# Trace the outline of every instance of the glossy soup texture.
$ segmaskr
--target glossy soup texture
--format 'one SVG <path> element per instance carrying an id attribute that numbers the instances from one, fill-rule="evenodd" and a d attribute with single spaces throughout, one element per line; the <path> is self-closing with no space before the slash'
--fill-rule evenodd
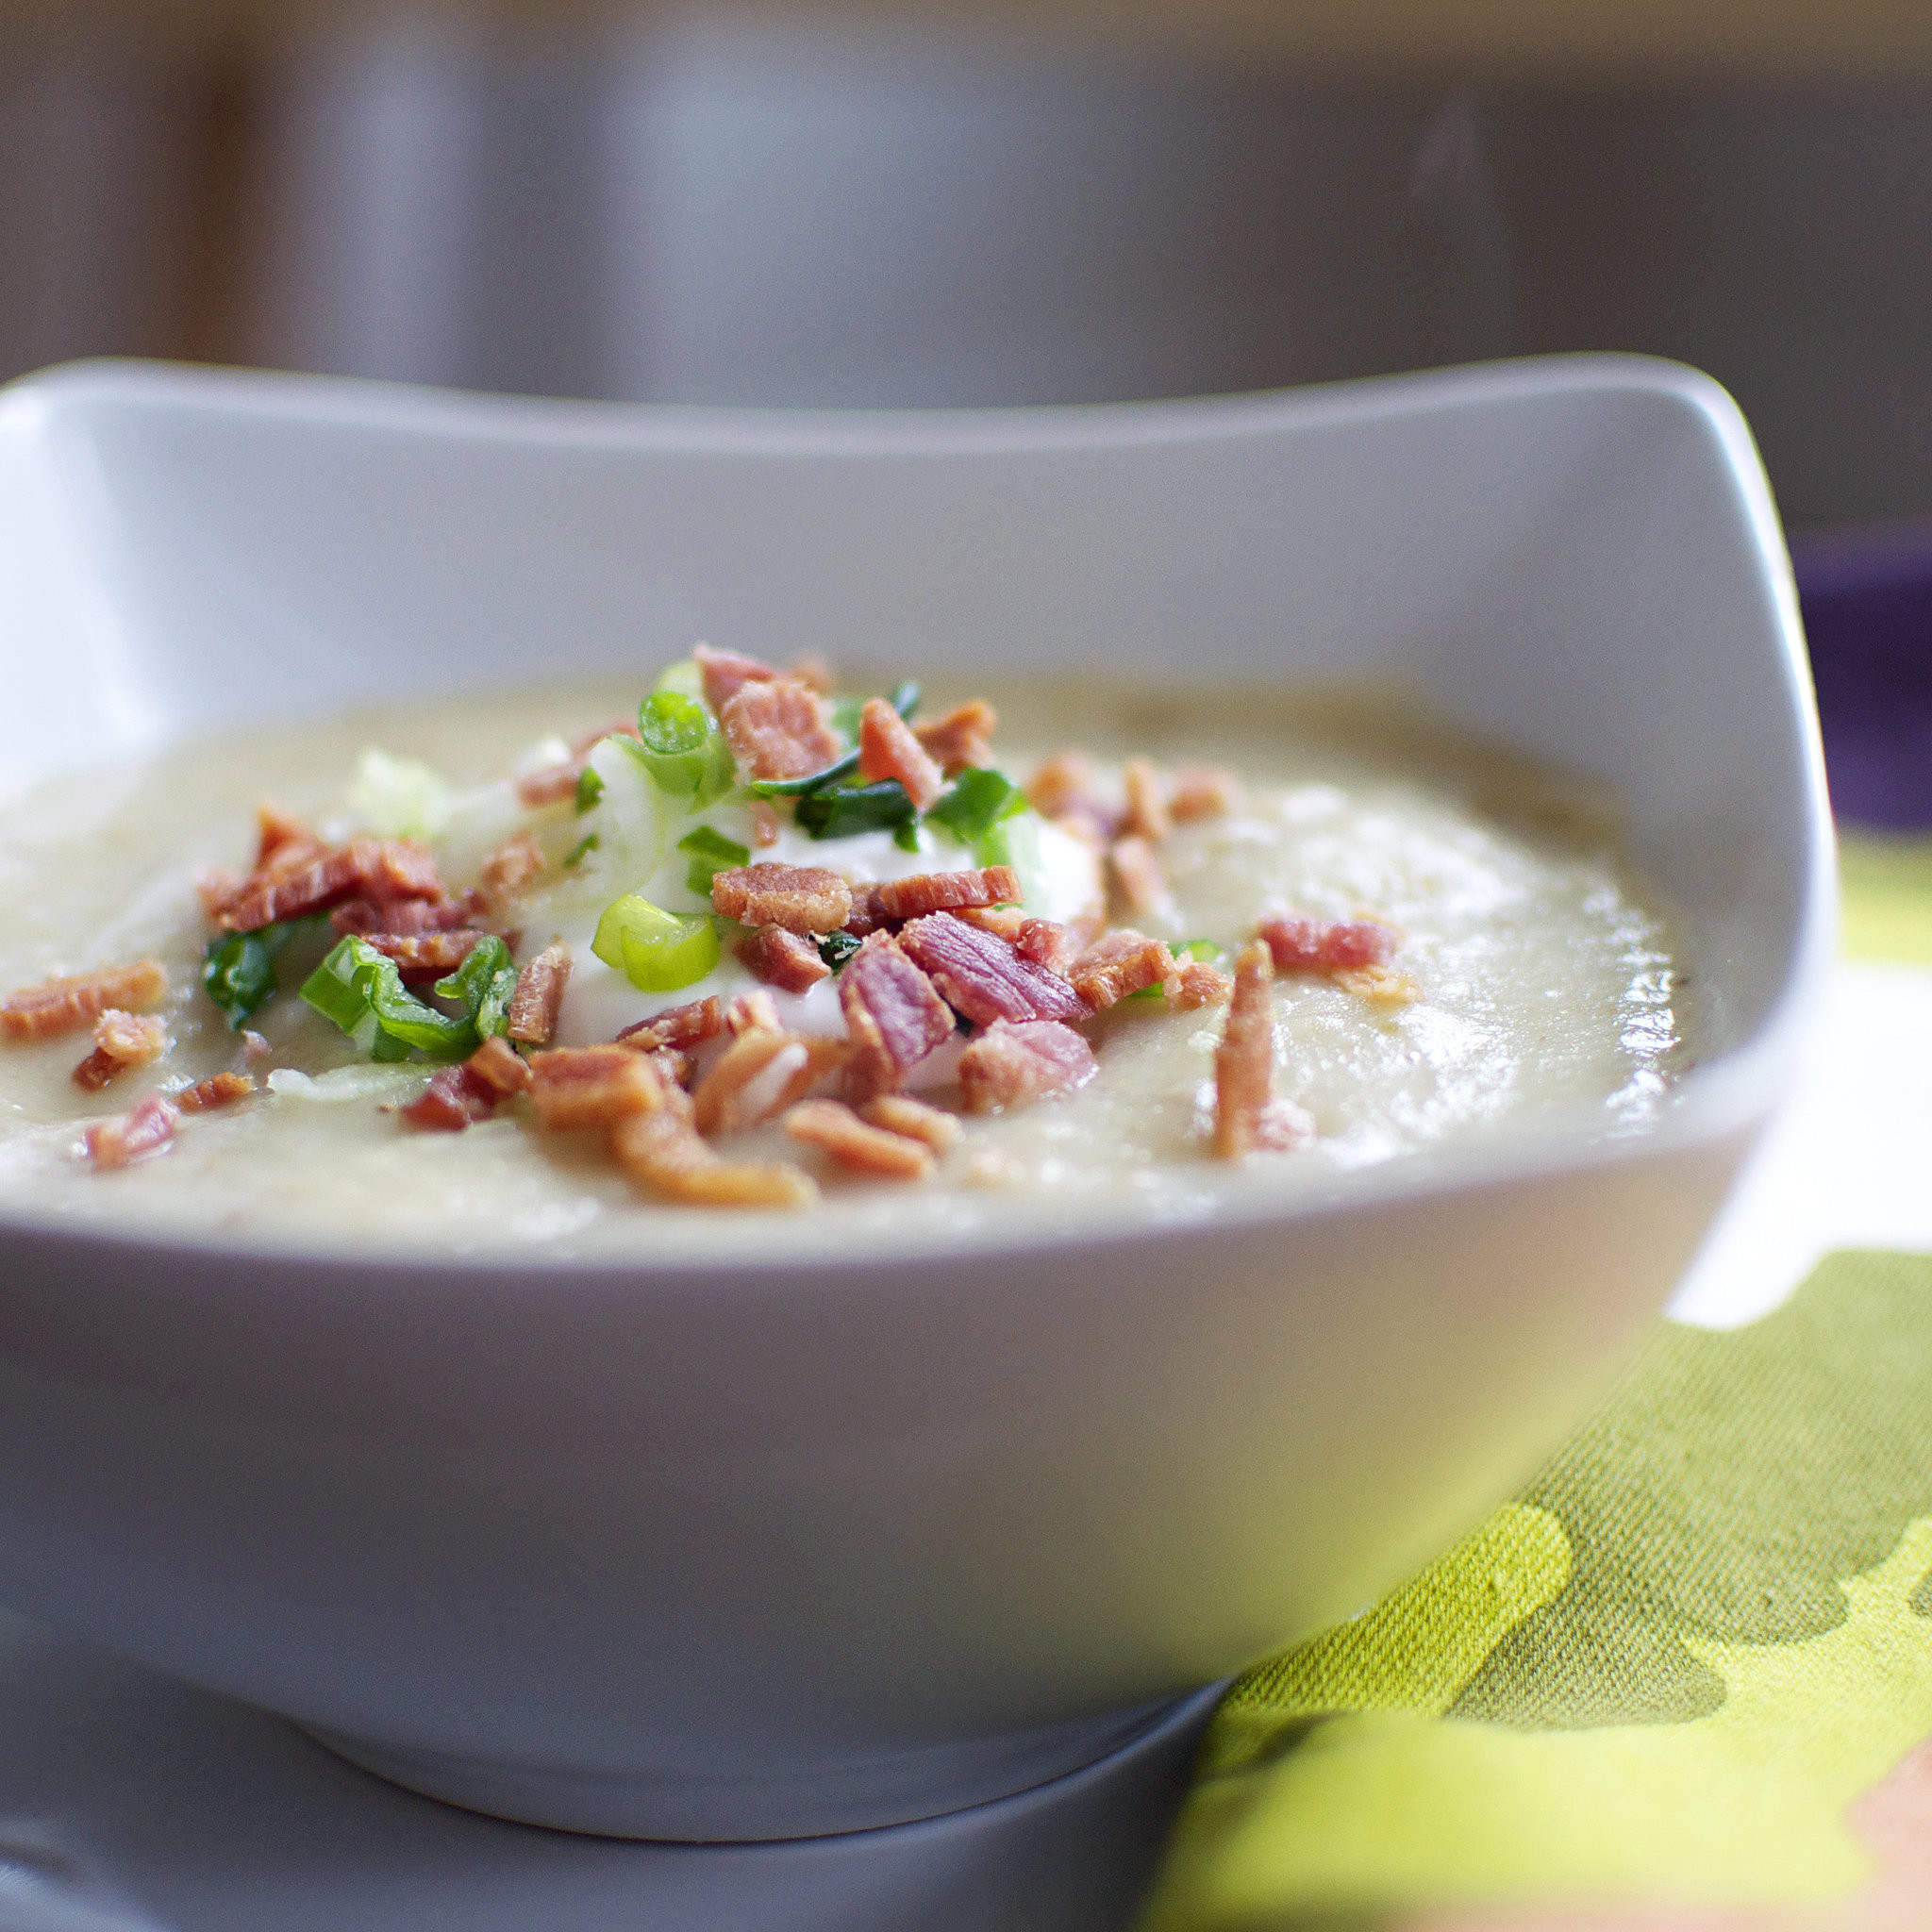
<path id="1" fill-rule="evenodd" d="M 1683 974 L 1670 925 L 1630 876 L 1602 796 L 1422 724 L 1392 702 L 1248 691 L 1200 697 L 1042 687 L 984 690 L 1002 712 L 994 759 L 1021 779 L 1054 747 L 1231 767 L 1245 787 L 1240 809 L 1175 827 L 1160 853 L 1174 904 L 1165 939 L 1210 939 L 1232 953 L 1271 908 L 1338 920 L 1372 912 L 1403 931 L 1394 963 L 1420 990 L 1411 1005 L 1380 1007 L 1323 977 L 1280 976 L 1274 985 L 1276 1089 L 1313 1116 L 1312 1145 L 1232 1165 L 1209 1158 L 1213 1056 L 1225 1008 L 1170 1013 L 1159 1001 L 1125 1001 L 1087 1028 L 1101 1072 L 1086 1088 L 1006 1115 L 972 1117 L 932 1182 L 912 1186 L 839 1176 L 769 1125 L 733 1140 L 733 1157 L 798 1159 L 820 1178 L 824 1198 L 803 1215 L 693 1208 L 642 1197 L 585 1136 L 538 1136 L 513 1109 L 457 1135 L 410 1131 L 389 1110 L 422 1091 L 427 1068 L 376 1067 L 286 989 L 254 1022 L 273 1048 L 274 1091 L 188 1124 L 166 1154 L 114 1174 L 93 1174 L 75 1154 L 82 1125 L 159 1086 L 234 1064 L 237 1040 L 198 983 L 207 929 L 192 880 L 204 867 L 249 862 L 258 798 L 326 821 L 358 752 L 374 742 L 476 784 L 502 774 L 520 747 L 635 708 L 635 682 L 472 699 L 250 734 L 50 782 L 0 806 L 0 990 L 152 954 L 168 966 L 170 1056 L 90 1095 L 69 1077 L 88 1036 L 0 1046 L 0 1209 L 250 1241 L 667 1259 L 781 1243 L 789 1254 L 965 1242 L 1068 1226 L 1179 1220 L 1543 1116 L 1594 1109 L 1606 1132 L 1641 1131 L 1685 1064 Z M 585 974 L 562 1035 L 604 1038 Z M 525 960 L 552 936 L 531 928 L 518 948 Z M 475 856 L 442 855 L 455 884 Z M 675 1003 L 677 996 L 638 996 L 640 1013 Z"/>

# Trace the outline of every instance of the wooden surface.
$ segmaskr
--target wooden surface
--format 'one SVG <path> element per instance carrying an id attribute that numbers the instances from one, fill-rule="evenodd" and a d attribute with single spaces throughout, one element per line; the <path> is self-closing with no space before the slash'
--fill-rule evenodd
<path id="1" fill-rule="evenodd" d="M 1165 51 L 1315 72 L 1581 80 L 1761 81 L 1787 85 L 1932 75 L 1932 0 L 734 0 L 719 11 L 880 22 L 1146 53 Z M 0 12 L 0 37 L 77 34 L 160 47 L 283 36 L 345 21 L 367 0 L 11 0 Z M 607 18 L 692 9 L 684 0 L 430 0 L 440 10 L 579 29 Z"/>

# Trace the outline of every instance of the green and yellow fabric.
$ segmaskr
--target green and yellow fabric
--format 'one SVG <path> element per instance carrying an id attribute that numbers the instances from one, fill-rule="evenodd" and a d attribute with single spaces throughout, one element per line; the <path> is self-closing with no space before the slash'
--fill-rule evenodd
<path id="1" fill-rule="evenodd" d="M 1385 1926 L 1444 1932 L 1740 1932 L 1757 1927 L 1932 1928 L 1932 1084 L 1915 1118 L 1876 1120 L 1874 1132 L 1916 1134 L 1925 1180 L 1922 1251 L 1846 1245 L 1826 1253 L 1774 1311 L 1737 1328 L 1665 1322 L 1612 1399 L 1532 1486 L 1427 1571 L 1357 1619 L 1251 1671 L 1232 1687 L 1212 1725 L 1143 1932 L 1328 1932 Z M 1865 1024 L 1876 1000 L 1932 1059 L 1932 841 L 1847 842 L 1845 960 L 1832 999 Z M 1853 1134 L 1801 1158 L 1860 1159 Z"/>

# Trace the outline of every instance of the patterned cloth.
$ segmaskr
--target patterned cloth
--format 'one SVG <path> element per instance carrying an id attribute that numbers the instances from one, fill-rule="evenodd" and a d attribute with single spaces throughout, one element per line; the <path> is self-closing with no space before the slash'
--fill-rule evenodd
<path id="1" fill-rule="evenodd" d="M 1388 1925 L 1407 1932 L 1733 1932 L 1932 1928 L 1932 841 L 1862 840 L 1846 845 L 1846 947 L 1801 1091 L 1698 1271 L 1617 1393 L 1533 1485 L 1420 1576 L 1356 1620 L 1250 1672 L 1232 1687 L 1212 1727 L 1143 1932 L 1330 1932 Z"/>

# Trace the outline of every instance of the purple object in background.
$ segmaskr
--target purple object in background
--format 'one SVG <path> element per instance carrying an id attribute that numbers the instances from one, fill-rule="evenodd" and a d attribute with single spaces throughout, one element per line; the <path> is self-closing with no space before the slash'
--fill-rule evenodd
<path id="1" fill-rule="evenodd" d="M 1912 523 L 1793 539 L 1792 557 L 1813 666 L 1834 809 L 1841 822 L 1897 830 L 1932 827 L 1932 523 Z"/>

